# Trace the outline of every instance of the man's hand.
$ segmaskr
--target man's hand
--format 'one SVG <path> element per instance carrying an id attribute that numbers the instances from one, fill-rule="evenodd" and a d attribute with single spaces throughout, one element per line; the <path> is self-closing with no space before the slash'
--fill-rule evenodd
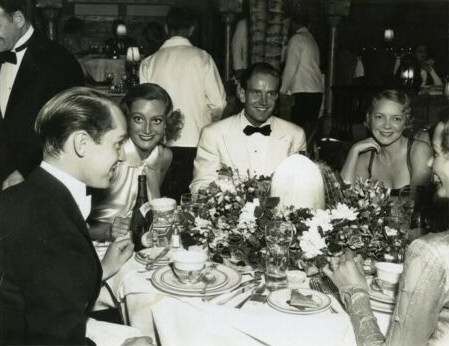
<path id="1" fill-rule="evenodd" d="M 130 238 L 119 240 L 112 243 L 109 246 L 102 261 L 103 275 L 103 281 L 109 278 L 117 273 L 123 265 L 131 256 L 133 252 L 134 246 Z"/>
<path id="2" fill-rule="evenodd" d="M 127 235 L 129 231 L 131 218 L 127 217 L 129 218 L 115 217 L 111 227 L 111 239 L 115 239 L 123 237 Z"/>
<path id="3" fill-rule="evenodd" d="M 150 337 L 135 337 L 127 339 L 122 343 L 122 345 L 120 346 L 156 346 Z"/>
<path id="4" fill-rule="evenodd" d="M 2 186 L 2 190 L 4 190 L 9 187 L 20 183 L 24 181 L 25 180 L 24 178 L 19 171 L 16 170 L 13 172 L 3 181 Z"/>

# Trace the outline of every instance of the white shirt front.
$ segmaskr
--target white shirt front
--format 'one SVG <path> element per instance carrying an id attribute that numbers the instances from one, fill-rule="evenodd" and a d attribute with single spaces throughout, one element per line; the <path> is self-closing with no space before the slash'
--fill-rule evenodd
<path id="1" fill-rule="evenodd" d="M 67 187 L 73 197 L 81 212 L 85 220 L 86 220 L 90 213 L 91 207 L 91 196 L 86 196 L 86 185 L 82 182 L 63 171 L 44 161 L 42 161 L 40 165 L 42 169 L 46 170 L 50 174 L 60 181 L 63 184 Z"/>
<path id="2" fill-rule="evenodd" d="M 203 127 L 219 119 L 226 104 L 226 96 L 219 72 L 211 56 L 205 51 L 193 46 L 187 38 L 176 36 L 167 40 L 157 52 L 142 61 L 139 73 L 141 83 L 156 83 L 163 87 L 169 94 L 173 102 L 173 110 L 179 109 L 184 116 L 184 125 L 178 140 L 167 143 L 169 146 L 184 147 L 197 147 L 200 134 Z"/>
<path id="3" fill-rule="evenodd" d="M 17 63 L 13 64 L 6 62 L 0 65 L 0 107 L 1 113 L 3 117 L 5 116 L 8 103 L 11 91 L 19 69 L 27 48 L 25 48 L 16 53 Z M 23 44 L 30 38 L 34 31 L 34 29 L 31 25 L 26 32 L 16 43 L 12 51 L 16 52 L 15 49 Z"/>
<path id="4" fill-rule="evenodd" d="M 260 133 L 256 132 L 251 135 L 246 136 L 247 147 L 249 160 L 250 174 L 252 176 L 268 175 L 273 172 L 266 172 L 266 164 L 265 159 L 267 155 L 268 149 L 268 140 L 269 136 L 265 136 Z M 242 111 L 240 114 L 241 129 L 243 130 L 247 125 L 253 126 L 247 119 Z M 271 125 L 271 116 L 265 123 L 260 126 Z M 241 172 L 241 174 L 245 174 L 248 172 Z"/>

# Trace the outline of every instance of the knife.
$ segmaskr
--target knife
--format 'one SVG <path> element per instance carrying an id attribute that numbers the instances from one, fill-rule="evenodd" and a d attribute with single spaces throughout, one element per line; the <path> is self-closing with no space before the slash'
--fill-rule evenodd
<path id="1" fill-rule="evenodd" d="M 243 282 L 242 284 L 235 288 L 223 294 L 213 298 L 209 300 L 209 302 L 219 304 L 217 305 L 222 305 L 227 303 L 235 297 L 248 291 L 253 289 L 257 282 L 257 281 L 253 279 Z"/>

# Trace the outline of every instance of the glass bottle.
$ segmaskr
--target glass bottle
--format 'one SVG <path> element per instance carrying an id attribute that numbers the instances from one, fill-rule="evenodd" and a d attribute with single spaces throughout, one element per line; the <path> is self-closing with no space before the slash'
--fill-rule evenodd
<path id="1" fill-rule="evenodd" d="M 135 203 L 133 208 L 131 220 L 130 224 L 130 228 L 132 240 L 134 244 L 134 250 L 139 251 L 145 247 L 147 247 L 142 242 L 142 238 L 149 229 L 151 225 L 152 221 L 149 202 L 148 201 L 146 178 L 146 175 L 138 175 L 138 191 Z"/>

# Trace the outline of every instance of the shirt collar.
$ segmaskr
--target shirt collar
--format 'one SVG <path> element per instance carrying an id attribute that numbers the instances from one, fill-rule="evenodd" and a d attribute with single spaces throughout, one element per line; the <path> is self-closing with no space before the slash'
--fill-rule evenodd
<path id="1" fill-rule="evenodd" d="M 249 125 L 250 126 L 254 126 L 248 120 L 245 115 L 245 111 L 243 109 L 240 114 L 240 121 L 242 128 L 242 129 Z M 260 127 L 267 125 L 271 125 L 271 120 L 273 116 L 270 116 L 264 123 L 259 126 Z"/>
<path id="2" fill-rule="evenodd" d="M 165 41 L 161 48 L 161 49 L 169 47 L 180 46 L 192 46 L 191 42 L 186 38 L 181 36 L 174 36 Z"/>
<path id="3" fill-rule="evenodd" d="M 16 43 L 13 49 L 14 50 L 18 47 L 19 47 L 23 44 L 27 42 L 34 32 L 34 29 L 32 25 L 30 25 L 30 26 L 26 32 Z"/>
<path id="4" fill-rule="evenodd" d="M 84 218 L 86 220 L 90 212 L 90 202 L 91 196 L 86 196 L 86 185 L 82 182 L 63 171 L 48 163 L 43 160 L 40 165 L 41 167 L 67 187 L 73 197 L 81 212 Z"/>

